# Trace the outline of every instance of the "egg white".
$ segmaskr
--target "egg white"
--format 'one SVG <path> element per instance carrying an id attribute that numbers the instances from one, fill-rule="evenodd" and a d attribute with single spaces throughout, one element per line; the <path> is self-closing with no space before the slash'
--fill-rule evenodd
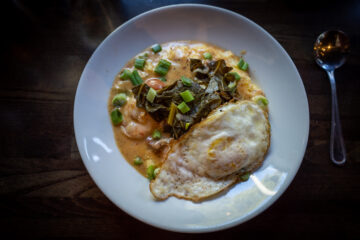
<path id="1" fill-rule="evenodd" d="M 157 177 L 150 184 L 150 190 L 156 199 L 165 199 L 171 196 L 197 201 L 207 198 L 227 188 L 238 181 L 239 174 L 253 171 L 262 164 L 270 143 L 270 128 L 267 112 L 260 106 L 253 101 L 243 100 L 244 101 L 233 102 L 223 105 L 210 114 L 207 118 L 194 126 L 176 142 L 172 145 Z"/>

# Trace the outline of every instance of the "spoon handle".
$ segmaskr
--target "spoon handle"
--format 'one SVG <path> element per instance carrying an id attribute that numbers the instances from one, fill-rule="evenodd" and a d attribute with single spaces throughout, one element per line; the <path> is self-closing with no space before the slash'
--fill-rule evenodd
<path id="1" fill-rule="evenodd" d="M 331 86 L 332 98 L 332 118 L 331 127 L 330 150 L 330 157 L 333 163 L 337 165 L 343 165 L 346 161 L 346 152 L 345 147 L 340 120 L 339 115 L 338 104 L 337 99 L 336 86 L 334 74 L 334 70 L 330 70 L 332 71 L 327 71 L 329 78 Z"/>

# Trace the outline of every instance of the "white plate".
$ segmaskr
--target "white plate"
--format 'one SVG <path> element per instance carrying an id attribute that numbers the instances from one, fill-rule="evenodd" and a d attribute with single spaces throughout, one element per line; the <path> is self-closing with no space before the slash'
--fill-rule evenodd
<path id="1" fill-rule="evenodd" d="M 272 36 L 259 26 L 245 17 L 227 10 L 206 5 L 184 4 L 159 8 L 140 15 L 130 20 L 111 33 L 96 50 L 86 65 L 77 88 L 74 110 L 74 124 L 77 144 L 84 163 L 95 182 L 108 198 L 125 212 L 142 221 L 157 227 L 169 230 L 183 232 L 208 232 L 227 228 L 245 222 L 267 209 L 286 189 L 294 177 L 301 163 L 306 148 L 309 128 L 309 115 L 307 98 L 302 81 L 294 64 L 286 52 Z M 247 182 L 236 185 L 223 195 L 217 198 L 199 203 L 173 198 L 160 202 L 154 201 L 149 190 L 148 180 L 141 176 L 124 160 L 115 143 L 107 107 L 107 102 L 114 77 L 129 59 L 150 45 L 175 40 L 198 40 L 212 43 L 239 54 L 241 50 L 246 50 L 245 60 L 249 63 L 251 76 L 261 87 L 269 100 L 270 118 L 272 132 L 270 149 L 262 167 L 253 174 Z"/>

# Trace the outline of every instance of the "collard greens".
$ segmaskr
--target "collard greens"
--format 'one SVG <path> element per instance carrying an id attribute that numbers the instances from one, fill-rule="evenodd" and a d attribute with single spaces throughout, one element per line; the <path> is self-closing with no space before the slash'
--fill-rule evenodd
<path id="1" fill-rule="evenodd" d="M 174 103 L 176 106 L 183 102 L 180 93 L 189 90 L 195 99 L 187 104 L 191 110 L 183 114 L 178 110 L 171 125 L 167 124 L 164 130 L 170 132 L 173 138 L 178 138 L 188 130 L 187 126 L 191 126 L 205 118 L 212 110 L 235 97 L 236 92 L 228 87 L 229 83 L 235 81 L 233 74 L 228 74 L 233 68 L 227 67 L 224 60 L 210 61 L 204 62 L 199 59 L 190 59 L 190 70 L 194 73 L 194 78 L 191 86 L 185 86 L 180 79 L 168 86 L 157 91 L 157 95 L 152 103 L 146 100 L 146 95 L 150 88 L 144 83 L 133 88 L 132 91 L 136 97 L 137 107 L 145 109 L 156 121 L 162 121 L 167 119 L 169 115 L 171 103 Z"/>

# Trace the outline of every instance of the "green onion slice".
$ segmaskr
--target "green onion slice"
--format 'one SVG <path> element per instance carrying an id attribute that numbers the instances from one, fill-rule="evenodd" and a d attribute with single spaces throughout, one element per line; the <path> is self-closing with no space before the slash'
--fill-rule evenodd
<path id="1" fill-rule="evenodd" d="M 120 107 L 124 105 L 127 101 L 127 97 L 125 93 L 120 93 L 116 95 L 115 95 L 112 100 L 112 104 L 115 106 L 119 106 Z"/>
<path id="2" fill-rule="evenodd" d="M 125 80 L 126 80 L 130 79 L 131 75 L 132 74 L 130 70 L 126 69 L 120 74 L 120 79 Z"/>
<path id="3" fill-rule="evenodd" d="M 207 52 L 206 51 L 203 55 L 204 58 L 210 60 L 212 59 L 212 57 L 211 53 Z"/>
<path id="4" fill-rule="evenodd" d="M 189 128 L 190 124 L 190 123 L 187 122 L 185 125 L 185 130 L 187 130 Z"/>
<path id="5" fill-rule="evenodd" d="M 160 168 L 158 167 L 159 168 L 155 168 L 154 172 L 154 176 L 156 179 L 156 177 L 159 173 L 160 172 Z"/>
<path id="6" fill-rule="evenodd" d="M 186 86 L 192 86 L 192 80 L 191 79 L 184 76 L 181 77 L 182 83 Z"/>
<path id="7" fill-rule="evenodd" d="M 156 139 L 160 139 L 162 135 L 161 136 L 161 132 L 157 129 L 155 129 L 152 135 L 152 138 L 158 140 Z"/>
<path id="8" fill-rule="evenodd" d="M 237 66 L 238 66 L 238 68 L 244 71 L 246 71 L 248 68 L 248 63 L 246 62 L 241 58 Z"/>
<path id="9" fill-rule="evenodd" d="M 183 99 L 185 102 L 190 102 L 194 100 L 194 98 L 192 94 L 189 90 L 187 90 L 185 91 L 180 93 L 180 95 Z"/>
<path id="10" fill-rule="evenodd" d="M 171 65 L 171 62 L 168 61 L 164 59 L 161 59 L 155 68 L 154 72 L 162 76 L 165 76 L 169 70 Z"/>
<path id="11" fill-rule="evenodd" d="M 229 90 L 231 91 L 235 90 L 237 83 L 236 81 L 232 81 L 234 82 L 230 82 L 228 85 Z"/>
<path id="12" fill-rule="evenodd" d="M 149 102 L 153 103 L 154 100 L 157 94 L 156 90 L 155 90 L 152 88 L 150 88 L 147 94 L 146 98 Z"/>
<path id="13" fill-rule="evenodd" d="M 112 110 L 111 115 L 111 119 L 113 124 L 116 125 L 120 124 L 122 122 L 123 118 L 123 117 L 119 109 L 117 108 L 116 108 Z"/>
<path id="14" fill-rule="evenodd" d="M 140 85 L 143 82 L 142 79 L 137 70 L 134 70 L 131 75 L 130 78 L 131 81 L 134 86 Z"/>
<path id="15" fill-rule="evenodd" d="M 176 107 L 184 114 L 189 111 L 190 111 L 190 107 L 184 102 L 181 103 Z"/>
<path id="16" fill-rule="evenodd" d="M 247 181 L 249 179 L 250 175 L 250 173 L 247 173 L 241 176 L 240 177 L 241 180 L 243 181 Z"/>
<path id="17" fill-rule="evenodd" d="M 137 58 L 136 60 L 135 58 L 135 62 L 134 64 L 135 68 L 142 70 L 144 69 L 145 63 L 145 59 Z"/>
<path id="18" fill-rule="evenodd" d="M 261 95 L 257 95 L 259 96 L 255 96 L 251 99 L 255 102 L 262 107 L 266 107 L 269 103 L 268 99 L 265 97 Z"/>
<path id="19" fill-rule="evenodd" d="M 143 59 L 147 59 L 149 55 L 148 54 L 146 51 L 143 55 L 138 56 L 138 58 Z"/>
<path id="20" fill-rule="evenodd" d="M 151 48 L 154 53 L 157 53 L 161 51 L 162 49 L 161 45 L 159 44 L 154 44 Z"/>
<path id="21" fill-rule="evenodd" d="M 149 180 L 153 180 L 155 178 L 155 174 L 154 173 L 155 167 L 154 165 L 150 165 L 147 169 L 147 175 Z"/>
<path id="22" fill-rule="evenodd" d="M 141 158 L 142 157 L 136 156 L 134 160 L 134 164 L 137 165 L 141 165 L 143 162 Z"/>
<path id="23" fill-rule="evenodd" d="M 247 71 L 248 67 L 248 63 L 246 61 L 243 66 L 242 65 L 241 70 Z"/>
<path id="24" fill-rule="evenodd" d="M 238 81 L 240 80 L 240 75 L 236 72 L 231 72 L 227 73 L 233 75 L 235 80 Z"/>

